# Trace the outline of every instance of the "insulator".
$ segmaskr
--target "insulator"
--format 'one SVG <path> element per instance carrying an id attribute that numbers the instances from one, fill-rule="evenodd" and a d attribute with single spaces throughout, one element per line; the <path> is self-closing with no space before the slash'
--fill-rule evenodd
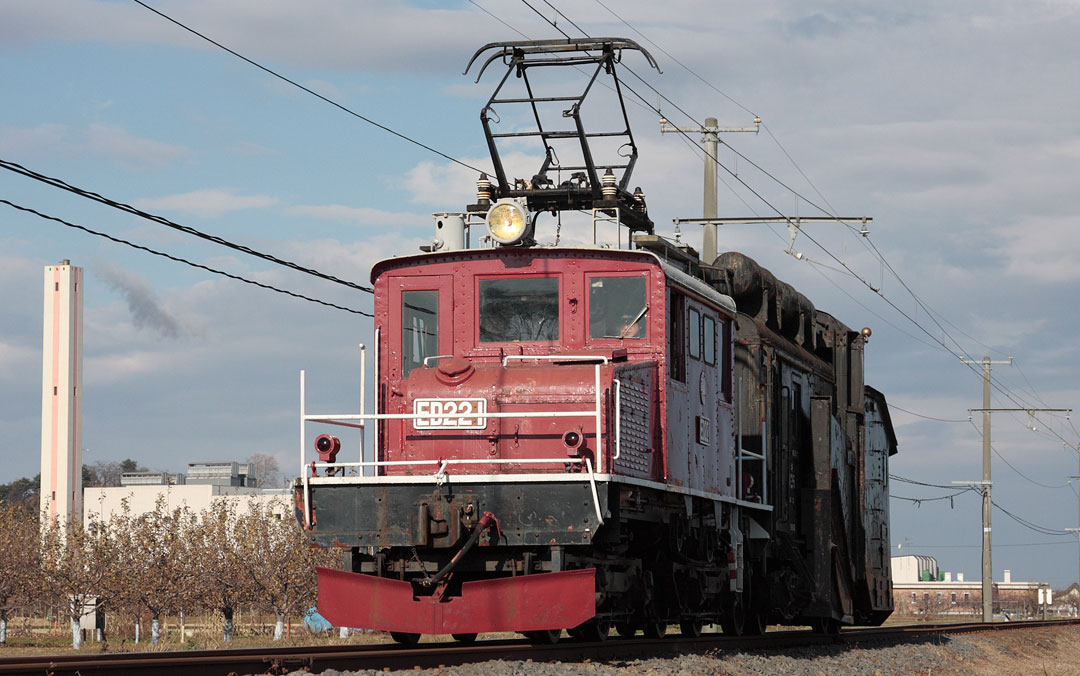
<path id="1" fill-rule="evenodd" d="M 481 173 L 481 174 L 477 182 L 477 200 L 478 204 L 485 204 L 490 203 L 492 195 L 492 184 L 486 173 Z"/>
<path id="2" fill-rule="evenodd" d="M 603 199 L 608 200 L 614 200 L 617 192 L 616 183 L 616 179 L 610 168 L 608 168 L 602 177 L 602 183 L 601 190 Z"/>

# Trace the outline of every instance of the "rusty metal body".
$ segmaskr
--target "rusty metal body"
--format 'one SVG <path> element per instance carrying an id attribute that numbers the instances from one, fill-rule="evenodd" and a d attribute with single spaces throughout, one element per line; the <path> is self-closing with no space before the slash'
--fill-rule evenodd
<path id="1" fill-rule="evenodd" d="M 719 256 L 710 274 L 714 285 L 736 297 L 748 313 L 741 313 L 736 338 L 736 377 L 745 400 L 757 400 L 758 406 L 742 408 L 743 425 L 758 427 L 757 432 L 743 437 L 746 448 L 757 449 L 764 443 L 772 449 L 768 482 L 775 487 L 771 529 L 773 538 L 763 551 L 779 620 L 812 623 L 828 619 L 843 623 L 880 624 L 892 611 L 888 521 L 888 457 L 898 452 L 884 396 L 863 383 L 864 336 L 815 308 L 808 300 L 742 254 L 731 252 Z"/>

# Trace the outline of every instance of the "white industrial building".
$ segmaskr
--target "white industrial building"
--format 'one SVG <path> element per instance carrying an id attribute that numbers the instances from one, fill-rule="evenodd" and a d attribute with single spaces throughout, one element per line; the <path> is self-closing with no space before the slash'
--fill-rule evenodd
<path id="1" fill-rule="evenodd" d="M 122 513 L 125 501 L 131 514 L 136 515 L 153 511 L 160 497 L 164 497 L 166 506 L 170 510 L 184 506 L 196 513 L 209 509 L 218 500 L 232 500 L 238 515 L 245 513 L 252 502 L 270 506 L 272 512 L 280 518 L 292 518 L 291 494 L 288 488 L 263 488 L 249 485 L 248 465 L 234 462 L 211 462 L 207 463 L 189 463 L 187 474 L 173 474 L 162 472 L 123 473 L 119 487 L 89 487 L 85 489 L 84 525 L 95 519 L 108 520 L 112 515 Z"/>

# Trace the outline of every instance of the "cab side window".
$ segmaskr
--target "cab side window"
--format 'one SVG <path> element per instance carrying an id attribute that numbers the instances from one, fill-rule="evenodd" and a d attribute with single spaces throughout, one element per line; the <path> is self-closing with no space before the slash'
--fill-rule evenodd
<path id="1" fill-rule="evenodd" d="M 668 375 L 673 381 L 686 382 L 686 359 L 685 355 L 686 335 L 686 325 L 685 296 L 671 289 L 668 313 Z"/>
<path id="2" fill-rule="evenodd" d="M 402 292 L 402 343 L 401 378 L 407 378 L 411 370 L 422 366 L 425 357 L 436 356 L 438 349 L 438 318 L 439 292 L 435 290 L 411 290 Z"/>
<path id="3" fill-rule="evenodd" d="M 702 355 L 701 344 L 701 316 L 697 309 L 691 308 L 688 316 L 687 335 L 690 357 L 696 359 L 700 359 Z"/>
<path id="4" fill-rule="evenodd" d="M 703 325 L 703 357 L 706 364 L 711 365 L 715 365 L 717 361 L 716 356 L 716 322 L 714 317 L 705 315 Z"/>

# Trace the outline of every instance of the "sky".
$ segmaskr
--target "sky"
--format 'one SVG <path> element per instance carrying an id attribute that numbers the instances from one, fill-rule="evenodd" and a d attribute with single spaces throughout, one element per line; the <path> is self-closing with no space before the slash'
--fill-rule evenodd
<path id="1" fill-rule="evenodd" d="M 750 126 L 755 115 L 764 121 L 761 133 L 723 135 L 718 209 L 722 216 L 832 215 L 873 218 L 866 239 L 839 223 L 807 223 L 792 247 L 782 226 L 723 226 L 718 247 L 748 254 L 849 326 L 874 330 L 867 351 L 867 382 L 887 396 L 900 445 L 890 470 L 899 477 L 940 485 L 981 478 L 981 419 L 967 410 L 981 407 L 981 373 L 958 358 L 1015 360 L 994 368 L 994 408 L 1070 408 L 1080 405 L 1080 319 L 1072 309 L 1080 286 L 1080 233 L 1075 215 L 1080 159 L 1080 6 L 1075 0 L 872 3 L 843 1 L 670 2 L 661 13 L 651 1 L 538 0 L 530 3 L 568 32 L 633 38 L 650 50 L 663 73 L 651 69 L 640 54 L 625 53 L 625 81 L 642 96 L 627 103 L 640 154 L 631 184 L 643 187 L 659 233 L 673 236 L 672 219 L 702 216 L 700 135 L 661 134 L 656 107 L 674 124 L 692 127 L 713 116 L 724 126 Z M 0 158 L 180 223 L 363 285 L 381 258 L 412 253 L 432 238 L 432 212 L 459 211 L 474 198 L 476 172 L 388 133 L 213 46 L 130 0 L 0 0 Z M 84 430 L 86 462 L 132 458 L 153 469 L 183 471 L 185 463 L 272 454 L 288 475 L 298 473 L 298 373 L 307 370 L 309 412 L 340 412 L 358 408 L 359 343 L 372 343 L 370 319 L 289 297 L 141 252 L 0 204 L 0 483 L 39 472 L 42 268 L 66 258 L 85 269 Z M 562 37 L 523 2 L 147 0 L 154 8 L 335 102 L 475 168 L 491 166 L 478 116 L 501 70 L 495 66 L 479 83 L 461 73 L 475 50 L 487 42 Z M 1052 532 L 1035 532 L 995 509 L 993 575 L 1064 585 L 1077 579 L 1077 537 L 1054 532 L 1077 525 L 1078 428 L 1061 414 L 998 413 L 992 421 L 994 500 L 1011 513 Z M 371 296 L 244 255 L 2 170 L 0 198 L 184 259 L 368 313 Z M 892 553 L 933 554 L 943 569 L 979 578 L 980 509 L 974 493 L 919 504 L 898 498 L 941 498 L 954 490 L 892 482 Z M 529 168 L 537 149 L 515 143 L 510 164 Z M 586 238 L 582 223 L 565 223 L 568 238 Z M 701 231 L 686 225 L 683 240 L 698 246 Z"/>

